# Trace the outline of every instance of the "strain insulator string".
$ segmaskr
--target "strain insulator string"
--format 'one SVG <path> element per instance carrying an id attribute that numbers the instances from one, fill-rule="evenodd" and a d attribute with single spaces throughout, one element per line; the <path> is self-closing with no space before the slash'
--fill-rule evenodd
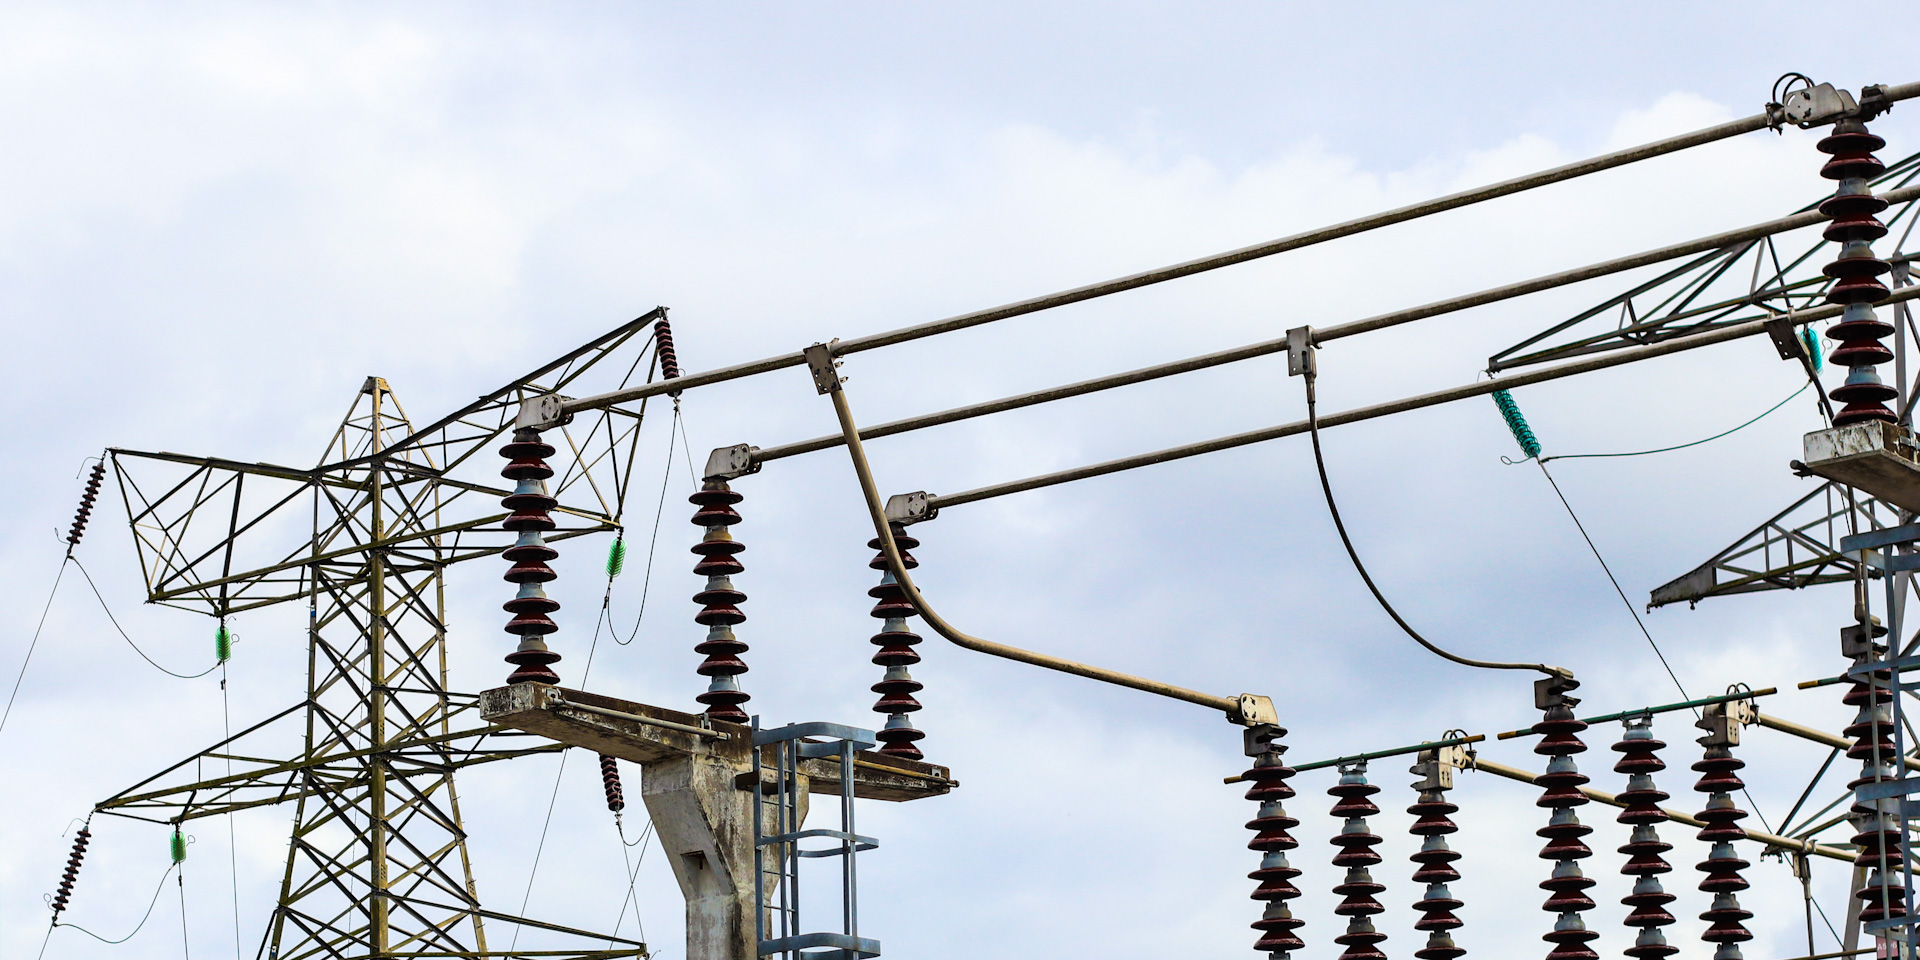
<path id="1" fill-rule="evenodd" d="M 655 342 L 655 351 L 659 366 L 660 373 L 662 380 L 679 379 L 682 374 L 679 366 L 670 324 L 667 318 L 663 316 L 654 324 Z M 676 398 L 680 396 L 681 390 L 669 391 L 669 396 Z"/>
<path id="2" fill-rule="evenodd" d="M 501 500 L 501 504 L 513 512 L 501 523 L 504 529 L 518 533 L 515 543 L 504 550 L 501 556 L 513 564 L 503 579 L 518 585 L 518 594 L 502 606 L 513 616 L 504 630 L 520 638 L 517 648 L 503 659 L 516 666 L 508 678 L 508 684 L 528 682 L 558 685 L 560 678 L 549 666 L 562 658 L 550 650 L 544 639 L 559 629 L 549 615 L 561 606 L 547 595 L 543 586 L 558 576 L 547 563 L 559 555 L 545 540 L 543 534 L 557 527 L 549 512 L 557 506 L 557 499 L 549 494 L 546 483 L 555 473 L 544 460 L 557 452 L 554 447 L 541 441 L 538 429 L 522 428 L 514 431 L 514 440 L 501 448 L 500 454 L 511 462 L 501 470 L 502 476 L 517 483 L 514 492 Z"/>
<path id="3" fill-rule="evenodd" d="M 600 754 L 598 759 L 608 811 L 618 814 L 625 808 L 624 795 L 616 758 L 605 754 Z"/>
<path id="4" fill-rule="evenodd" d="M 105 468 L 105 460 L 94 463 L 67 538 L 69 556 L 82 539 L 103 480 Z"/>
<path id="5" fill-rule="evenodd" d="M 694 648 L 706 657 L 696 671 L 710 679 L 708 690 L 695 698 L 705 706 L 708 718 L 745 724 L 750 718 L 739 706 L 752 697 L 741 690 L 737 677 L 749 669 L 739 655 L 750 648 L 736 637 L 732 628 L 748 619 L 738 606 L 748 598 L 732 584 L 731 577 L 745 570 L 737 555 L 745 546 L 732 537 L 731 529 L 743 520 L 733 506 L 744 499 L 723 480 L 707 481 L 700 490 L 690 496 L 689 501 L 699 507 L 691 522 L 706 529 L 701 541 L 691 549 L 701 557 L 692 570 L 707 579 L 706 588 L 691 598 L 702 607 L 693 619 L 708 629 L 708 637 Z"/>
<path id="6" fill-rule="evenodd" d="M 56 923 L 60 914 L 67 908 L 76 878 L 84 860 L 91 836 L 89 819 L 76 834 L 64 872 L 51 902 L 53 918 Z"/>

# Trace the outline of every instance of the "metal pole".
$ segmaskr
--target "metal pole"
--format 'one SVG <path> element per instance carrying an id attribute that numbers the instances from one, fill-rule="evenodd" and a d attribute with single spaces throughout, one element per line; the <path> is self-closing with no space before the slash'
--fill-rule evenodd
<path id="1" fill-rule="evenodd" d="M 1568 377 L 1765 333 L 1764 320 L 1755 320 L 1702 333 L 1581 360 L 1327 415 L 1318 420 L 1322 428 L 1354 423 L 1524 386 Z M 1229 449 L 1308 432 L 1309 422 L 1302 420 L 1286 424 L 961 492 L 928 497 L 930 507 L 939 509 Z M 1793 323 L 1803 324 L 1840 315 L 1840 307 L 1830 306 L 1793 314 Z M 1885 302 L 1913 299 L 1920 291 L 1919 285 L 1897 292 Z"/>
<path id="2" fill-rule="evenodd" d="M 1795 736 L 1832 747 L 1847 749 L 1853 746 L 1853 741 L 1807 726 L 1756 711 L 1756 724 L 1773 729 Z M 1907 769 L 1920 771 L 1920 759 L 1906 757 L 1902 759 Z"/>
<path id="3" fill-rule="evenodd" d="M 888 346 L 1113 294 L 1258 259 L 1532 189 L 1766 128 L 1772 123 L 1766 112 L 1753 116 L 1489 185 L 1190 261 L 983 310 L 837 343 L 834 353 L 842 355 Z M 803 353 L 796 352 L 565 402 L 562 411 L 576 413 L 672 391 L 678 391 L 805 364 Z M 1920 96 L 1920 82 L 1886 87 L 1885 96 L 1890 102 Z"/>

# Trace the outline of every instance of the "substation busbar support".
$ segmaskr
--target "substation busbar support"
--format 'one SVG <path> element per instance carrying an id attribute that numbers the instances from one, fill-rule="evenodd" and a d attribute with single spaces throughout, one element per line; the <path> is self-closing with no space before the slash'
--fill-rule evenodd
<path id="1" fill-rule="evenodd" d="M 881 955 L 879 940 L 858 936 L 857 853 L 877 848 L 878 841 L 855 832 L 854 754 L 877 745 L 875 732 L 828 722 L 808 722 L 762 731 L 757 715 L 753 720 L 752 789 L 755 882 L 754 893 L 757 954 L 792 960 L 863 960 Z M 841 928 L 839 932 L 806 932 L 801 921 L 800 863 L 803 859 L 839 857 L 841 869 Z M 840 829 L 801 829 L 809 786 L 799 768 L 803 759 L 837 759 L 839 763 Z M 805 850 L 800 844 L 806 840 L 830 840 L 827 846 Z"/>

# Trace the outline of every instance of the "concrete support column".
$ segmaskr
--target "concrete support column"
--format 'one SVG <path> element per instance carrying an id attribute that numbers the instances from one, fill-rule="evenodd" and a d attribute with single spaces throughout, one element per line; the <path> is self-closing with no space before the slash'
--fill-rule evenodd
<path id="1" fill-rule="evenodd" d="M 668 856 L 686 903 L 686 960 L 757 960 L 754 918 L 754 861 L 752 791 L 738 788 L 737 779 L 743 772 L 735 761 L 713 756 L 683 755 L 643 764 L 642 795 L 663 853 Z M 806 816 L 807 781 L 801 778 L 801 818 Z M 770 878 L 767 889 L 770 897 L 776 890 Z"/>

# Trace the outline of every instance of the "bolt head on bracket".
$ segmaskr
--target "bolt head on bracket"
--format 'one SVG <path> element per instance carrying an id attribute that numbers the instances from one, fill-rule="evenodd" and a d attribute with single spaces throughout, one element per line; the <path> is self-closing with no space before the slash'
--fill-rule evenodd
<path id="1" fill-rule="evenodd" d="M 934 519 L 938 516 L 938 508 L 934 501 L 934 495 L 922 491 L 910 493 L 894 495 L 888 499 L 884 510 L 885 519 L 891 522 L 906 525 Z"/>
<path id="2" fill-rule="evenodd" d="M 711 451 L 703 473 L 703 480 L 730 480 L 760 472 L 762 464 L 754 457 L 760 451 L 757 447 L 745 443 L 717 448 Z"/>
<path id="3" fill-rule="evenodd" d="M 573 416 L 564 412 L 564 399 L 556 394 L 547 394 L 530 398 L 521 403 L 514 422 L 514 429 L 530 429 L 543 431 L 570 423 Z"/>

